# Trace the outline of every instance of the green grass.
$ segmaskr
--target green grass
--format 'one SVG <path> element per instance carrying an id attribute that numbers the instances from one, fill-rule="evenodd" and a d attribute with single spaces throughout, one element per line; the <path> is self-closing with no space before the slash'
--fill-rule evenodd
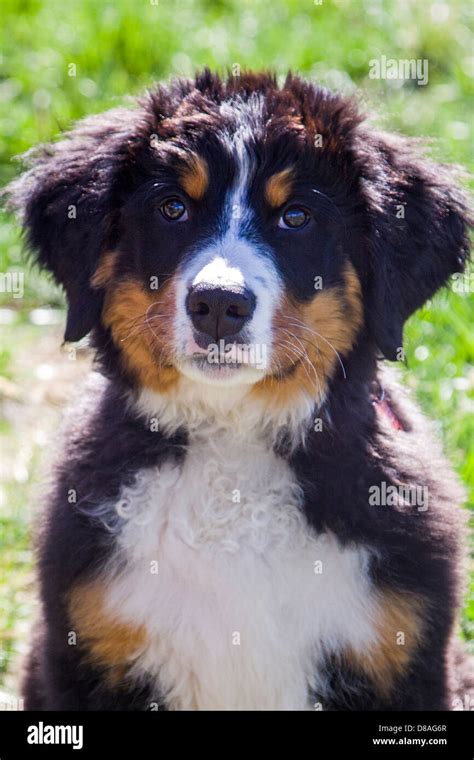
<path id="1" fill-rule="evenodd" d="M 472 171 L 471 107 L 473 91 L 472 35 L 469 0 L 434 2 L 427 0 L 323 1 L 320 6 L 312 0 L 164 0 L 79 0 L 71 4 L 60 0 L 2 0 L 2 28 L 0 32 L 0 186 L 20 171 L 14 157 L 38 143 L 52 139 L 81 117 L 119 104 L 129 94 L 138 93 L 155 80 L 174 74 L 189 75 L 206 64 L 223 72 L 229 68 L 272 68 L 282 75 L 290 68 L 345 92 L 356 92 L 365 111 L 379 113 L 378 123 L 386 129 L 433 137 L 432 154 L 443 161 L 460 163 Z M 0 441 L 10 465 L 0 472 L 0 599 L 0 683 L 12 687 L 14 665 L 25 638 L 24 625 L 31 615 L 30 507 L 40 476 L 41 435 L 31 445 L 25 474 L 20 467 L 28 431 L 38 431 L 35 419 L 28 427 L 28 414 L 41 414 L 32 403 L 32 390 L 37 381 L 38 352 L 52 362 L 61 362 L 42 341 L 59 338 L 58 328 L 33 326 L 29 319 L 31 310 L 46 304 L 61 306 L 62 294 L 46 277 L 25 265 L 18 228 L 5 214 L 0 218 L 0 273 L 16 268 L 25 273 L 25 292 L 22 300 L 0 295 L 14 323 L 1 329 L 0 374 L 6 384 L 0 387 Z M 407 368 L 402 371 L 426 413 L 438 423 L 445 448 L 467 487 L 471 506 L 474 500 L 473 339 L 470 328 L 474 311 L 472 293 L 458 294 L 451 291 L 438 296 L 409 321 L 406 332 Z M 429 85 L 369 79 L 369 61 L 380 56 L 429 60 Z M 469 602 L 463 621 L 464 636 L 472 637 L 474 603 Z M 61 411 L 53 406 L 45 431 L 53 434 Z"/>

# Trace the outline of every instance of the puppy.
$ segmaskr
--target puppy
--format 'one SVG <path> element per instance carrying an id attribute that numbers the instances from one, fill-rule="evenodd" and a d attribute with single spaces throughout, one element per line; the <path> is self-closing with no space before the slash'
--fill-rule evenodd
<path id="1" fill-rule="evenodd" d="M 195 78 L 157 86 L 130 109 L 117 109 L 85 120 L 61 140 L 31 155 L 29 170 L 10 187 L 11 205 L 21 212 L 29 246 L 37 260 L 64 288 L 68 303 L 66 342 L 90 336 L 99 367 L 65 428 L 65 441 L 40 533 L 38 558 L 42 609 L 23 687 L 26 709 L 93 710 L 322 710 L 451 709 L 467 694 L 473 678 L 453 639 L 461 592 L 459 577 L 463 554 L 461 494 L 424 421 L 378 361 L 403 359 L 403 322 L 467 263 L 469 219 L 464 198 L 447 167 L 432 165 L 408 139 L 375 132 L 365 124 L 354 103 L 291 74 L 280 87 L 272 74 L 248 74 L 224 80 L 206 70 Z"/>

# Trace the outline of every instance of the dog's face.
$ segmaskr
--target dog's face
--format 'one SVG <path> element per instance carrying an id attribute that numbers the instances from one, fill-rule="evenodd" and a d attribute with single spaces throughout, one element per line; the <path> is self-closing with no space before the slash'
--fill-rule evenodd
<path id="1" fill-rule="evenodd" d="M 393 359 L 401 346 L 403 321 L 454 272 L 462 268 L 467 252 L 465 209 L 446 172 L 436 174 L 430 166 L 412 156 L 408 144 L 365 132 L 352 104 L 291 77 L 280 90 L 270 76 L 248 76 L 225 83 L 205 73 L 194 82 L 180 82 L 151 94 L 135 111 L 116 111 L 86 122 L 54 149 L 53 155 L 43 154 L 13 192 L 19 206 L 25 205 L 30 243 L 67 291 L 70 305 L 66 339 L 78 339 L 94 328 L 104 349 L 111 341 L 121 368 L 134 383 L 163 392 L 184 376 L 202 384 L 253 385 L 256 393 L 278 392 L 284 397 L 301 388 L 313 398 L 323 398 L 331 376 L 363 341 Z"/>
<path id="2" fill-rule="evenodd" d="M 273 126 L 264 95 L 257 94 L 246 102 L 225 102 L 203 121 L 197 105 L 165 122 L 141 157 L 149 173 L 128 196 L 122 206 L 119 238 L 113 251 L 103 258 L 92 281 L 106 289 L 106 298 L 102 318 L 133 366 L 138 344 L 146 343 L 147 359 L 144 373 L 165 366 L 200 382 L 224 384 L 254 384 L 265 380 L 295 382 L 315 392 L 323 389 L 325 379 L 339 354 L 350 349 L 361 327 L 362 311 L 360 285 L 349 255 L 343 213 L 327 194 L 324 178 L 318 170 L 318 149 L 309 139 L 300 119 L 290 114 Z M 351 202 L 350 191 L 338 200 L 341 207 Z"/>

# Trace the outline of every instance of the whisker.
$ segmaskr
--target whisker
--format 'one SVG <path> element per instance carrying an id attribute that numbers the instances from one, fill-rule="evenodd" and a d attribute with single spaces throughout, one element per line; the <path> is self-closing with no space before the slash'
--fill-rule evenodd
<path id="1" fill-rule="evenodd" d="M 283 339 L 287 345 L 287 349 L 288 347 L 298 358 L 302 359 L 307 362 L 312 369 L 314 373 L 316 380 L 319 385 L 319 381 L 316 370 L 313 363 L 310 360 L 306 352 L 307 351 L 301 351 L 297 349 L 288 341 Z M 304 363 L 301 363 L 307 375 L 309 381 L 312 385 L 312 380 L 308 372 Z M 281 339 L 279 342 L 281 347 Z"/>
<path id="2" fill-rule="evenodd" d="M 169 316 L 166 314 L 154 314 L 150 319 L 145 319 L 145 315 L 141 315 L 141 317 L 134 321 L 135 323 L 139 319 L 143 320 L 138 325 L 134 325 L 129 333 L 125 338 L 121 339 L 122 342 L 133 336 L 140 334 L 141 329 L 144 332 L 146 326 L 150 326 L 148 324 L 156 318 L 164 317 Z"/>
<path id="3" fill-rule="evenodd" d="M 288 315 L 283 315 L 288 319 L 297 319 L 296 323 L 289 323 L 294 325 L 293 326 L 302 328 L 307 330 L 312 333 L 317 337 L 323 340 L 331 349 L 337 357 L 342 370 L 343 371 L 344 379 L 347 379 L 347 377 L 344 364 L 341 357 L 339 353 L 335 348 L 330 341 L 325 338 L 325 337 L 296 318 Z"/>
<path id="4" fill-rule="evenodd" d="M 318 384 L 319 392 L 320 396 L 322 395 L 321 384 L 316 370 L 313 364 L 309 361 L 307 356 L 303 358 L 305 358 L 308 362 L 313 370 Z M 279 346 L 285 353 L 285 354 L 294 367 L 295 362 L 292 360 L 284 346 L 283 347 L 280 343 Z M 312 381 L 308 373 L 304 364 L 301 364 L 305 370 L 309 381 L 312 385 Z"/>
<path id="5" fill-rule="evenodd" d="M 283 329 L 285 328 L 280 328 L 280 330 L 282 330 L 293 337 L 295 339 L 299 341 L 305 351 L 307 349 L 303 346 L 302 341 L 304 341 L 316 349 L 320 358 L 322 357 L 321 351 L 319 346 L 303 336 L 299 337 L 290 331 Z M 294 325 L 295 327 L 298 325 Z"/>
<path id="6" fill-rule="evenodd" d="M 136 332 L 139 333 L 141 328 L 145 322 L 147 324 L 156 318 L 164 317 L 169 315 L 165 313 L 158 313 L 154 314 L 150 317 L 148 316 L 151 308 L 165 302 L 162 300 L 155 300 L 148 306 L 146 312 L 132 319 L 127 322 L 127 326 L 131 326 L 130 334 L 121 340 L 125 340 L 127 339 Z M 134 328 L 138 328 L 135 332 Z"/>
<path id="7" fill-rule="evenodd" d="M 313 362 L 311 362 L 306 348 L 303 344 L 301 339 L 291 331 L 287 330 L 284 327 L 279 329 L 284 332 L 294 339 L 298 341 L 308 361 L 310 361 L 312 367 L 314 371 L 317 378 L 319 389 L 320 395 L 322 394 L 322 390 L 318 375 L 315 367 Z M 317 350 L 319 355 L 321 353 L 318 347 L 314 346 Z M 305 341 L 311 344 L 309 345 L 314 345 L 309 341 Z"/>

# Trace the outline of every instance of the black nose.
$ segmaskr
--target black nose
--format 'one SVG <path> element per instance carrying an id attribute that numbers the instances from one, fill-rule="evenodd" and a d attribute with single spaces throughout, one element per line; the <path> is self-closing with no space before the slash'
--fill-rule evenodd
<path id="1" fill-rule="evenodd" d="M 194 326 L 199 332 L 207 334 L 212 339 L 216 341 L 227 336 L 236 335 L 253 315 L 256 301 L 255 295 L 249 289 L 231 289 L 200 284 L 190 289 L 187 297 L 186 308 Z"/>

